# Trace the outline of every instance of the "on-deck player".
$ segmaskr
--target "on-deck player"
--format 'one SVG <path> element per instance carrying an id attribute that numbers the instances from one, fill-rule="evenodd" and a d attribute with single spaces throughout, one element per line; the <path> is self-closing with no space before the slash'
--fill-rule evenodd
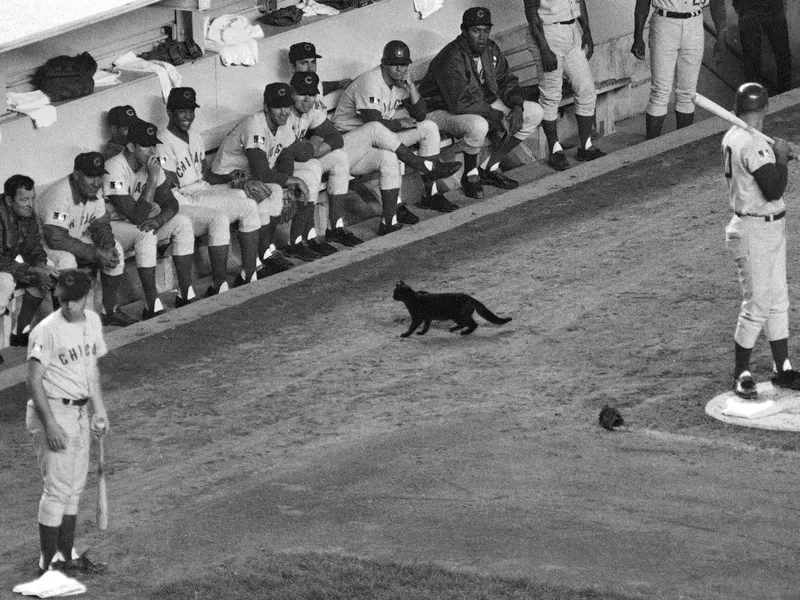
<path id="1" fill-rule="evenodd" d="M 661 134 L 674 81 L 676 98 L 675 111 L 677 129 L 691 125 L 694 117 L 694 105 L 692 98 L 695 93 L 702 62 L 704 47 L 704 33 L 702 11 L 710 2 L 712 18 L 718 32 L 725 31 L 726 24 L 725 0 L 652 0 L 654 11 L 650 23 L 649 39 L 651 72 L 651 90 L 646 112 L 646 139 L 653 139 Z M 640 0 L 636 0 L 634 16 L 634 39 L 631 52 L 639 61 L 645 58 L 644 28 L 650 10 L 651 0 Z M 724 35 L 719 35 L 718 40 L 724 42 Z"/>
<path id="2" fill-rule="evenodd" d="M 789 300 L 786 273 L 786 203 L 783 196 L 787 184 L 789 147 L 785 140 L 777 139 L 773 148 L 761 137 L 735 126 L 725 134 L 722 143 L 724 170 L 730 191 L 729 200 L 734 214 L 726 229 L 726 246 L 737 266 L 743 297 L 735 333 L 735 352 L 734 391 L 740 397 L 751 400 L 757 396 L 756 383 L 750 371 L 751 352 L 763 327 L 770 345 L 774 364 L 773 385 L 800 390 L 800 372 L 793 370 L 788 357 L 788 316 Z M 758 83 L 745 83 L 737 89 L 735 103 L 735 114 L 760 131 L 767 111 L 769 93 Z"/>

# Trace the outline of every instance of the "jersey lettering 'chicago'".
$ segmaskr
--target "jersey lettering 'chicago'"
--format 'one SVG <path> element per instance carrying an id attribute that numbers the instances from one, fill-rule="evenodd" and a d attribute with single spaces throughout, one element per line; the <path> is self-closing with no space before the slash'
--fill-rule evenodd
<path id="1" fill-rule="evenodd" d="M 724 168 L 730 191 L 730 205 L 733 210 L 742 214 L 763 215 L 775 214 L 784 211 L 786 207 L 785 200 L 767 201 L 752 173 L 765 165 L 776 162 L 774 153 L 770 145 L 762 138 L 753 136 L 746 131 L 734 126 L 725 135 L 722 142 Z"/>
<path id="2" fill-rule="evenodd" d="M 136 171 L 132 170 L 127 160 L 123 154 L 119 154 L 106 161 L 105 166 L 107 173 L 104 177 L 103 188 L 104 196 L 108 199 L 114 196 L 131 196 L 135 201 L 139 199 L 146 184 L 148 176 L 147 170 L 143 165 Z M 113 204 L 109 202 L 105 206 L 112 220 L 125 220 L 125 216 L 117 212 Z M 167 179 L 162 170 L 157 181 L 157 186 L 162 185 Z M 154 203 L 149 216 L 159 213 L 160 209 Z"/>
<path id="3" fill-rule="evenodd" d="M 538 13 L 544 25 L 549 25 L 572 20 L 580 17 L 580 6 L 578 0 L 541 0 Z"/>
<path id="4" fill-rule="evenodd" d="M 652 0 L 652 5 L 657 8 L 667 11 L 685 13 L 692 13 L 702 9 L 709 5 L 710 0 Z"/>
<path id="5" fill-rule="evenodd" d="M 85 321 L 76 323 L 67 322 L 60 310 L 50 314 L 31 331 L 28 349 L 28 359 L 36 359 L 46 368 L 43 380 L 46 395 L 51 398 L 81 399 L 89 396 L 87 370 L 96 368 L 97 359 L 105 355 L 107 350 L 102 334 L 100 318 L 95 312 L 85 310 Z"/>
<path id="6" fill-rule="evenodd" d="M 205 157 L 205 151 L 202 136 L 198 133 L 190 129 L 188 136 L 189 140 L 188 144 L 165 128 L 159 131 L 158 136 L 162 143 L 157 146 L 157 155 L 161 161 L 162 168 L 167 171 L 174 172 L 178 179 L 178 186 L 181 190 L 202 180 L 202 163 Z"/>
<path id="7" fill-rule="evenodd" d="M 403 100 L 409 98 L 409 92 L 397 86 L 389 87 L 384 80 L 380 65 L 362 74 L 352 82 L 342 94 L 333 117 L 333 123 L 338 130 L 344 132 L 350 131 L 365 124 L 358 112 L 364 110 L 376 110 L 381 113 L 381 118 L 385 120 L 393 119 L 397 110 L 401 107 Z"/>
<path id="8" fill-rule="evenodd" d="M 96 198 L 85 202 L 75 200 L 77 194 L 70 184 L 70 176 L 66 176 L 48 187 L 36 200 L 37 213 L 43 226 L 52 225 L 68 230 L 70 236 L 87 242 L 92 241 L 88 229 L 92 222 L 106 213 L 105 205 L 102 195 L 102 191 L 98 191 Z"/>
<path id="9" fill-rule="evenodd" d="M 250 149 L 259 149 L 266 153 L 269 167 L 273 168 L 278 157 L 283 149 L 294 143 L 295 135 L 290 122 L 277 128 L 275 135 L 270 131 L 264 111 L 259 111 L 243 120 L 227 135 L 216 154 L 211 169 L 216 174 L 225 175 L 239 169 L 249 172 L 249 163 L 246 152 Z"/>
<path id="10" fill-rule="evenodd" d="M 292 109 L 287 124 L 291 127 L 296 139 L 305 139 L 309 129 L 315 129 L 324 123 L 327 118 L 327 114 L 325 110 L 313 108 L 306 113 L 299 114 L 296 109 Z"/>

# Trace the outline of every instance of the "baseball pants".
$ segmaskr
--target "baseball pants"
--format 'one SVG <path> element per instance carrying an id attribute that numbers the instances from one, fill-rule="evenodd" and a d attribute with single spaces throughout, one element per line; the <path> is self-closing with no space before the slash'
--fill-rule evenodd
<path id="1" fill-rule="evenodd" d="M 190 205 L 181 205 L 179 214 L 187 217 L 190 221 L 194 237 L 205 237 L 207 245 L 211 247 L 229 245 L 230 241 L 230 222 L 227 216 L 223 213 L 219 211 Z"/>
<path id="2" fill-rule="evenodd" d="M 378 171 L 379 175 L 379 188 L 383 190 L 396 189 L 400 188 L 401 180 L 400 166 L 395 151 L 401 143 L 395 134 L 379 123 L 371 122 L 343 134 L 344 144 L 344 150 L 347 155 L 350 174 L 354 176 L 366 175 Z"/>
<path id="3" fill-rule="evenodd" d="M 791 63 L 790 40 L 787 21 L 785 15 L 780 13 L 761 13 L 754 11 L 743 11 L 738 16 L 739 36 L 742 49 L 745 77 L 746 81 L 756 82 L 761 79 L 762 45 L 762 29 L 774 54 L 776 69 L 776 91 L 780 93 L 791 89 L 792 72 Z"/>
<path id="4" fill-rule="evenodd" d="M 675 111 L 683 113 L 693 113 L 695 109 L 692 97 L 696 90 L 704 49 L 704 32 L 702 15 L 684 19 L 666 17 L 654 12 L 650 22 L 649 40 L 651 71 L 651 90 L 646 113 L 656 117 L 665 115 L 674 82 L 676 100 Z"/>
<path id="5" fill-rule="evenodd" d="M 595 115 L 596 105 L 596 89 L 592 72 L 585 52 L 582 47 L 582 29 L 576 21 L 568 25 L 556 23 L 543 26 L 547 43 L 557 58 L 557 68 L 550 72 L 542 71 L 539 83 L 540 96 L 539 100 L 543 113 L 543 119 L 553 121 L 558 119 L 558 110 L 562 97 L 563 76 L 566 75 L 575 93 L 575 115 L 590 116 Z M 534 42 L 528 27 L 527 35 L 529 47 Z"/>
<path id="6" fill-rule="evenodd" d="M 316 235 L 323 233 L 327 230 L 329 214 L 328 201 L 330 195 L 341 195 L 347 193 L 349 186 L 350 171 L 347 153 L 341 149 L 337 149 L 319 158 L 304 162 L 294 162 L 294 175 L 302 179 L 308 187 L 312 201 L 316 204 L 314 215 L 314 226 Z M 320 191 L 322 175 L 328 173 L 327 192 Z"/>
<path id="7" fill-rule="evenodd" d="M 784 339 L 789 336 L 788 321 L 789 300 L 786 273 L 786 252 L 785 219 L 769 222 L 756 218 L 734 216 L 726 229 L 726 248 L 736 264 L 743 297 L 735 333 L 735 341 L 744 348 L 753 348 L 762 328 L 769 342 Z"/>
<path id="8" fill-rule="evenodd" d="M 428 118 L 437 125 L 438 129 L 459 140 L 459 144 L 466 154 L 477 154 L 485 143 L 489 130 L 489 124 L 483 116 L 471 114 L 455 115 L 445 110 L 437 110 L 428 114 Z M 514 136 L 517 140 L 525 140 L 535 132 L 543 117 L 543 108 L 535 102 L 525 101 L 523 105 L 523 126 Z M 507 115 L 512 111 L 502 100 L 498 99 L 493 102 L 491 106 Z"/>
<path id="9" fill-rule="evenodd" d="M 175 196 L 181 206 L 186 205 L 197 206 L 219 211 L 226 215 L 231 223 L 237 223 L 239 232 L 246 233 L 258 230 L 262 226 L 261 211 L 255 201 L 247 197 L 244 191 L 233 189 L 226 184 L 211 185 L 206 182 L 198 182 L 175 192 Z M 282 206 L 282 190 L 279 194 L 272 194 L 265 202 L 275 202 L 274 195 L 279 198 Z"/>
<path id="10" fill-rule="evenodd" d="M 60 399 L 50 399 L 49 404 L 55 420 L 64 431 L 67 437 L 67 446 L 65 450 L 54 452 L 49 448 L 44 427 L 35 411 L 32 399 L 28 401 L 26 413 L 26 427 L 31 435 L 44 485 L 44 489 L 39 505 L 38 522 L 49 527 L 57 527 L 61 524 L 63 515 L 77 515 L 80 496 L 85 486 L 89 467 L 90 433 L 88 411 L 88 404 L 80 407 L 64 405 Z"/>
<path id="11" fill-rule="evenodd" d="M 75 269 L 79 267 L 95 266 L 81 260 L 79 264 L 75 256 L 70 252 L 59 250 L 54 250 L 45 246 L 45 251 L 49 259 L 52 263 L 59 271 L 67 269 Z M 123 274 L 125 262 L 124 257 L 124 252 L 120 242 L 115 240 L 115 248 L 120 259 L 116 267 L 99 269 L 104 274 L 110 276 L 118 276 Z M 92 243 L 91 240 L 82 239 L 87 243 Z"/>
<path id="12" fill-rule="evenodd" d="M 0 315 L 2 315 L 7 309 L 13 294 L 18 286 L 16 281 L 10 272 L 0 272 Z M 25 291 L 32 296 L 38 298 L 44 298 L 46 291 L 36 286 L 32 285 L 28 287 L 25 287 Z M 52 267 L 52 262 L 48 260 L 48 264 Z"/>

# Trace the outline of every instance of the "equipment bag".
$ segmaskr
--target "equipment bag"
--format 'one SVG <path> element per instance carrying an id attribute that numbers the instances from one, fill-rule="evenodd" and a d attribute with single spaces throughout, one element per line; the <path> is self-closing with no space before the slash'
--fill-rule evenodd
<path id="1" fill-rule="evenodd" d="M 35 86 L 49 97 L 52 102 L 56 102 L 84 96 L 91 94 L 94 89 L 94 81 L 93 76 L 98 68 L 95 60 L 87 51 L 77 56 L 73 57 L 61 55 L 49 60 L 37 70 L 33 82 Z"/>

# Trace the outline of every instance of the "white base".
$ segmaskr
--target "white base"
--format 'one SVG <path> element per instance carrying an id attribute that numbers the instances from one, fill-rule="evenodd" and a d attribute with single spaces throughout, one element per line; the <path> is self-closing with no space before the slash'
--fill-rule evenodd
<path id="1" fill-rule="evenodd" d="M 768 381 L 757 384 L 758 396 L 756 400 L 744 400 L 737 397 L 732 390 L 719 395 L 708 402 L 704 411 L 710 416 L 724 422 L 749 427 L 773 430 L 792 431 L 800 431 L 800 391 L 789 390 L 782 388 L 776 388 Z"/>

